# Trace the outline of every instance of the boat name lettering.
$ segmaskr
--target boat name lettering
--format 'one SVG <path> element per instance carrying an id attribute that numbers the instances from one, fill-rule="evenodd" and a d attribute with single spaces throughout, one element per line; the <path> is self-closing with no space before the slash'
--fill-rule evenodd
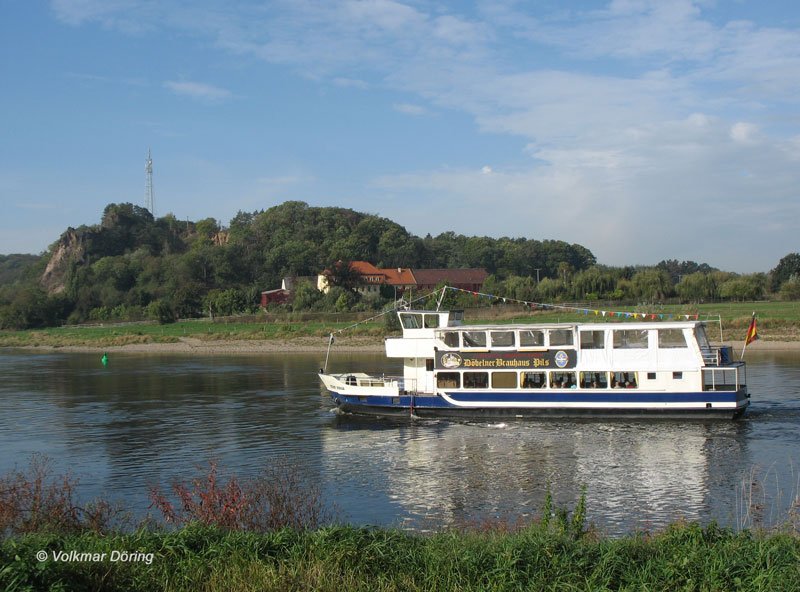
<path id="1" fill-rule="evenodd" d="M 436 352 L 436 369 L 481 368 L 533 369 L 540 368 L 574 368 L 577 360 L 575 350 L 548 350 L 539 352 L 505 352 L 501 353 L 495 352 Z"/>
<path id="2" fill-rule="evenodd" d="M 493 359 L 465 359 L 462 366 L 467 367 L 496 368 L 511 368 L 549 366 L 549 360 L 531 359 L 516 359 L 508 360 L 499 358 Z"/>

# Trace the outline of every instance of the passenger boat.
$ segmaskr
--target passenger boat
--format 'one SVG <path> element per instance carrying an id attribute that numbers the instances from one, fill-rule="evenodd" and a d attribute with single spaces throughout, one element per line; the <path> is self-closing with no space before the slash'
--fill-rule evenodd
<path id="1" fill-rule="evenodd" d="M 534 324 L 506 325 L 464 325 L 462 311 L 398 310 L 403 336 L 385 338 L 386 357 L 403 359 L 403 376 L 373 376 L 358 372 L 337 374 L 321 372 L 319 376 L 339 411 L 375 415 L 411 415 L 419 417 L 492 418 L 587 415 L 608 417 L 633 416 L 661 417 L 738 418 L 749 407 L 745 362 L 733 360 L 730 346 L 712 346 L 702 321 L 677 321 Z"/>

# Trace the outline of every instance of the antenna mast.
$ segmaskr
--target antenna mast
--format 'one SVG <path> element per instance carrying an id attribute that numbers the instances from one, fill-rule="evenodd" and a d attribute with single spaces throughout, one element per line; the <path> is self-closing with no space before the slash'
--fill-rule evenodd
<path id="1" fill-rule="evenodd" d="M 145 207 L 155 218 L 155 215 L 153 181 L 153 170 L 151 152 L 148 147 L 148 152 L 145 169 L 146 173 L 145 202 Z"/>

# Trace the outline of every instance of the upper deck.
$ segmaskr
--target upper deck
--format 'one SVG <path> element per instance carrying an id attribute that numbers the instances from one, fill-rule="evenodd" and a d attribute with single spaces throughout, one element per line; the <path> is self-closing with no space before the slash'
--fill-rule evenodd
<path id="1" fill-rule="evenodd" d="M 724 366 L 732 363 L 728 349 L 711 346 L 707 337 L 704 323 L 697 321 L 670 321 L 610 323 L 552 323 L 495 325 L 462 325 L 463 316 L 460 312 L 422 311 L 400 311 L 399 315 L 403 329 L 403 337 L 386 339 L 387 355 L 391 357 L 433 358 L 436 352 L 497 353 L 565 351 L 584 370 L 600 370 L 623 366 L 632 370 L 691 370 L 706 366 Z"/>

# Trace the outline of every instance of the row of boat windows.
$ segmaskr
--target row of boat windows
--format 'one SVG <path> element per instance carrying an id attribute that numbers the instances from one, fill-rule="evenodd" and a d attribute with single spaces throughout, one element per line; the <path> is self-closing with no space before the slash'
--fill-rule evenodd
<path id="1" fill-rule="evenodd" d="M 574 346 L 574 331 L 570 329 L 542 329 L 544 330 L 458 331 L 446 331 L 441 334 L 441 339 L 448 348 L 478 348 L 553 347 Z M 611 329 L 613 349 L 648 349 L 648 338 L 649 330 L 645 329 Z M 659 349 L 688 348 L 687 342 L 682 329 L 657 329 L 657 341 Z M 579 349 L 605 349 L 606 330 L 579 330 Z"/>
<path id="2" fill-rule="evenodd" d="M 639 373 L 635 371 L 601 372 L 577 372 L 573 371 L 525 372 L 496 371 L 492 372 L 438 372 L 436 378 L 437 388 L 450 389 L 456 388 L 475 389 L 501 388 L 506 389 L 572 388 L 595 389 L 618 388 L 639 388 Z M 682 379 L 682 372 L 673 372 L 673 379 Z M 647 378 L 653 381 L 656 377 L 655 373 L 647 373 Z"/>

